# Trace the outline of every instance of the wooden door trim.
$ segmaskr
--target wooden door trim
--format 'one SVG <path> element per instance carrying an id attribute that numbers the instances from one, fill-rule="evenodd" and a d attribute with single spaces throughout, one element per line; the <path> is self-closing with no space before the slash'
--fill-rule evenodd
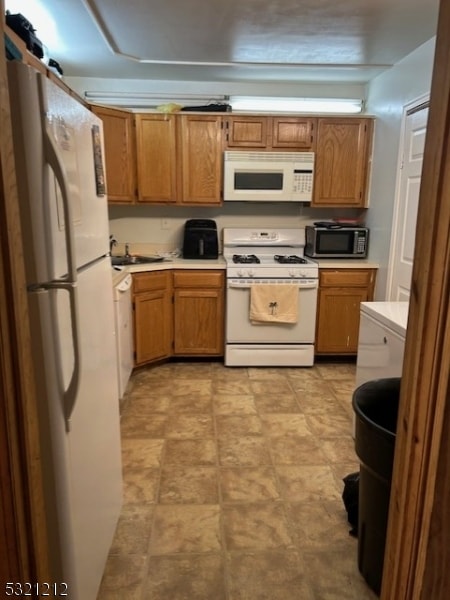
<path id="1" fill-rule="evenodd" d="M 448 542 L 450 538 L 449 515 L 450 497 L 449 482 L 450 469 L 449 460 L 450 444 L 448 416 L 449 411 L 450 321 L 450 204 L 447 199 L 450 186 L 450 41 L 447 33 L 450 26 L 450 2 L 441 2 L 428 123 L 419 201 L 418 220 L 400 401 L 399 424 L 397 434 L 383 582 L 381 600 L 442 600 L 450 596 L 450 579 Z"/>
<path id="2" fill-rule="evenodd" d="M 5 57 L 1 52 L 0 61 L 0 382 L 0 472 L 2 476 L 0 488 L 0 534 L 7 537 L 0 544 L 0 562 L 1 580 L 21 582 L 52 581 L 49 571 L 43 488 L 39 449 L 36 397 L 33 384 L 33 371 L 22 243 L 16 182 Z M 4 1 L 0 0 L 2 35 L 4 28 Z M 3 579 L 3 568 L 7 570 Z"/>

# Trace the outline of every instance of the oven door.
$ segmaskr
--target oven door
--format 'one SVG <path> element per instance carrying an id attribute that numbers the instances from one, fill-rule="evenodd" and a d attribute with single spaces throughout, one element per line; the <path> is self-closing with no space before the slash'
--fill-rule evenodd
<path id="1" fill-rule="evenodd" d="M 226 311 L 226 344 L 252 343 L 259 344 L 314 344 L 315 331 L 318 279 L 305 279 L 289 280 L 289 285 L 297 285 L 299 293 L 297 323 L 279 323 L 275 322 L 263 323 L 253 323 L 250 319 L 250 290 L 252 285 L 265 283 L 287 285 L 286 280 L 276 279 L 259 280 L 247 279 L 227 279 Z"/>

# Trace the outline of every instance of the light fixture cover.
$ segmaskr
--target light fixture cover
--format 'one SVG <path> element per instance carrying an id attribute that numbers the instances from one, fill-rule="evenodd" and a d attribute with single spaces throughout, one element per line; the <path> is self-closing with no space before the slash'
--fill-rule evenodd
<path id="1" fill-rule="evenodd" d="M 362 112 L 363 102 L 361 99 L 308 98 L 280 97 L 235 96 L 234 96 L 230 96 L 230 103 L 233 110 L 240 111 L 265 112 L 289 112 L 312 113 L 352 113 L 354 114 Z"/>

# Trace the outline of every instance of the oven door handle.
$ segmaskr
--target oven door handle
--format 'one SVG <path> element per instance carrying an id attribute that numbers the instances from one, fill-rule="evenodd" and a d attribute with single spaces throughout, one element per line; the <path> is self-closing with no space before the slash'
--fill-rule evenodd
<path id="1" fill-rule="evenodd" d="M 295 282 L 290 283 L 265 282 L 258 281 L 258 282 L 250 280 L 237 280 L 239 281 L 227 280 L 227 289 L 250 289 L 254 285 L 263 285 L 266 283 L 269 285 L 273 284 L 280 285 L 295 285 Z M 318 280 L 314 279 L 315 280 L 307 280 L 303 282 L 297 284 L 299 289 L 299 290 L 312 289 L 316 289 L 318 286 Z"/>

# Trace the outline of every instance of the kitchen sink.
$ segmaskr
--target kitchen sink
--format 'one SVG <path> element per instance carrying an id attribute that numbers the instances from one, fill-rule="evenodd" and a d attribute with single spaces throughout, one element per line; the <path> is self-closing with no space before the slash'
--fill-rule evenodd
<path id="1" fill-rule="evenodd" d="M 113 266 L 123 266 L 139 264 L 145 264 L 158 262 L 162 262 L 164 259 L 164 257 L 156 256 L 130 255 L 123 255 L 121 256 L 111 256 L 111 262 Z"/>

